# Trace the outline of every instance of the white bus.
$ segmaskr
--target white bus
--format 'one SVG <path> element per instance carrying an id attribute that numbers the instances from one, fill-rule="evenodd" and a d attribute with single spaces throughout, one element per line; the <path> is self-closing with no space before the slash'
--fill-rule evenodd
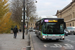
<path id="1" fill-rule="evenodd" d="M 36 22 L 36 30 L 38 31 L 35 32 L 37 37 L 38 37 L 42 40 L 45 40 L 47 39 L 50 40 L 48 39 L 53 40 L 64 40 L 65 39 L 65 35 L 64 30 L 66 27 L 66 25 L 63 18 L 44 18 Z"/>

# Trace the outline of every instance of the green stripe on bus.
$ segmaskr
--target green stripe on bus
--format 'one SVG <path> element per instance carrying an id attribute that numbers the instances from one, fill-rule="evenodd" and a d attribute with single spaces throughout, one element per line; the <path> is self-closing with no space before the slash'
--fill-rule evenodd
<path id="1" fill-rule="evenodd" d="M 41 37 L 43 35 L 47 36 L 47 35 L 51 36 L 54 34 L 44 34 L 42 32 Z M 65 34 L 56 34 L 53 35 L 59 36 L 61 35 L 62 36 Z"/>

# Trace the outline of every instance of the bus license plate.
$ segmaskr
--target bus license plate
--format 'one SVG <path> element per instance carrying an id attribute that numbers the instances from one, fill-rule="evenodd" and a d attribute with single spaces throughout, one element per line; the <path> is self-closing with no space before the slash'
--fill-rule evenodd
<path id="1" fill-rule="evenodd" d="M 52 38 L 52 40 L 56 40 L 56 38 Z"/>

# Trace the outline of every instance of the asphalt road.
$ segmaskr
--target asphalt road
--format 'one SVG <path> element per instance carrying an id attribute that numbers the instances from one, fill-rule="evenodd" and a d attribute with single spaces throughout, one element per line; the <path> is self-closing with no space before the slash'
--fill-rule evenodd
<path id="1" fill-rule="evenodd" d="M 36 34 L 34 32 L 30 32 L 31 36 L 34 49 L 35 50 L 75 50 L 75 35 L 73 35 L 65 36 L 65 40 L 57 41 L 41 41 L 37 36 L 36 38 Z"/>

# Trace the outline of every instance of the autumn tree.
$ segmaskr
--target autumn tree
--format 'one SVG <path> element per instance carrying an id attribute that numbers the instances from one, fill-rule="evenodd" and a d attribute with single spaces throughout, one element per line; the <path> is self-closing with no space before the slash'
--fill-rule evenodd
<path id="1" fill-rule="evenodd" d="M 9 12 L 9 5 L 8 0 L 0 0 L 0 33 L 6 33 L 10 32 L 11 28 L 10 30 L 11 27 L 16 25 L 16 23 L 11 20 L 11 14 L 13 13 Z"/>
<path id="2" fill-rule="evenodd" d="M 8 0 L 0 0 L 0 21 L 2 18 L 9 10 L 8 5 L 10 4 L 7 4 Z"/>
<path id="3" fill-rule="evenodd" d="M 1 22 L 0 23 L 0 33 L 10 33 L 10 32 L 12 25 L 14 29 L 15 25 L 17 25 L 19 29 L 19 26 L 14 22 L 11 20 L 11 14 L 13 13 L 9 12 L 7 13 L 5 14 L 7 15 L 4 15 Z"/>
<path id="4" fill-rule="evenodd" d="M 2 21 L 0 23 L 0 31 L 1 33 L 5 32 L 9 32 L 8 31 L 11 27 L 11 20 L 10 19 L 11 13 L 8 12 L 4 17 L 3 15 Z"/>

